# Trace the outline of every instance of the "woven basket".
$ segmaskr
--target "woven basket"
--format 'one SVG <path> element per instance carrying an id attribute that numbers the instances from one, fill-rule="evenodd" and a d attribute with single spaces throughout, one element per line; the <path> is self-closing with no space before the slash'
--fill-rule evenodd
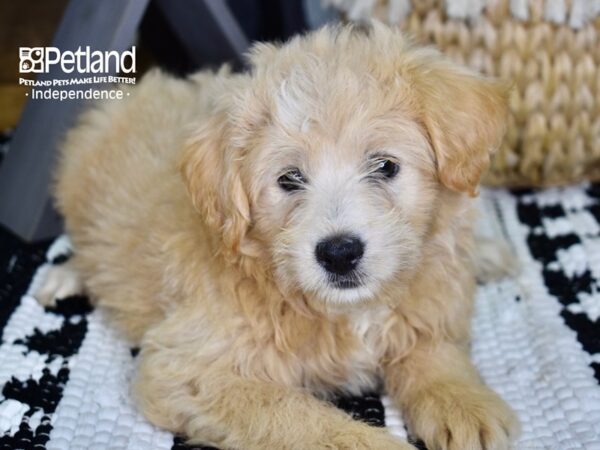
<path id="1" fill-rule="evenodd" d="M 420 43 L 433 44 L 455 61 L 465 64 L 484 73 L 513 81 L 515 86 L 510 99 L 511 112 L 508 131 L 502 146 L 495 156 L 485 180 L 487 185 L 516 187 L 557 185 L 587 180 L 600 181 L 600 0 L 331 0 L 326 1 L 341 10 L 347 19 L 353 21 L 367 21 L 373 17 L 388 23 L 397 24 L 414 36 Z"/>

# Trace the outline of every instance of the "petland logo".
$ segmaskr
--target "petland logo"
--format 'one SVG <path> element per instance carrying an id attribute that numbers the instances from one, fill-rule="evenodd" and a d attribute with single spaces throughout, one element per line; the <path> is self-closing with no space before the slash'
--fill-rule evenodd
<path id="1" fill-rule="evenodd" d="M 31 88 L 24 94 L 32 100 L 50 100 L 55 101 L 80 100 L 120 100 L 130 95 L 128 85 L 136 85 L 136 48 L 122 52 L 114 51 L 92 51 L 89 46 L 80 47 L 75 51 L 62 51 L 55 47 L 20 47 L 20 56 L 19 69 L 22 74 L 50 74 L 32 79 L 28 77 L 19 77 L 19 85 Z M 131 74 L 135 76 L 121 76 Z"/>
<path id="2" fill-rule="evenodd" d="M 64 73 L 71 73 L 75 71 L 79 74 L 96 74 L 113 72 L 118 73 L 136 73 L 136 50 L 135 46 L 130 50 L 121 52 L 115 51 L 92 51 L 88 45 L 84 48 L 80 47 L 75 51 L 62 51 L 55 47 L 19 47 L 20 60 L 19 69 L 21 73 L 48 73 L 53 66 L 59 66 Z"/>

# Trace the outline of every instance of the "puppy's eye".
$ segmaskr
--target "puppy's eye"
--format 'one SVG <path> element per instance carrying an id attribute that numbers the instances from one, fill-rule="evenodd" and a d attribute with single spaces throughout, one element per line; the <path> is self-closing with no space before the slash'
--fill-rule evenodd
<path id="1" fill-rule="evenodd" d="M 399 164 L 389 159 L 379 158 L 374 161 L 373 169 L 370 175 L 375 175 L 383 177 L 387 179 L 393 179 L 398 173 L 400 168 Z"/>
<path id="2" fill-rule="evenodd" d="M 284 190 L 289 192 L 298 190 L 302 189 L 307 180 L 300 170 L 296 168 L 292 168 L 279 177 L 277 181 L 280 187 Z"/>

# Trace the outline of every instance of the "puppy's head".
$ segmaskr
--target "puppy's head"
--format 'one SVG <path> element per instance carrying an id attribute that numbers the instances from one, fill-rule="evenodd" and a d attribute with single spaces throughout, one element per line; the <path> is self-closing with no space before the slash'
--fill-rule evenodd
<path id="1" fill-rule="evenodd" d="M 506 111 L 506 87 L 446 61 L 433 50 L 413 48 L 399 33 L 378 24 L 366 34 L 347 28 L 326 28 L 278 47 L 264 44 L 254 48 L 251 55 L 252 72 L 225 82 L 213 115 L 190 142 L 181 168 L 195 206 L 222 241 L 222 250 L 232 255 L 262 255 L 281 290 L 295 290 L 328 303 L 351 303 L 375 297 L 385 286 L 409 276 L 418 263 L 439 209 L 441 196 L 475 195 L 479 180 L 503 134 Z"/>

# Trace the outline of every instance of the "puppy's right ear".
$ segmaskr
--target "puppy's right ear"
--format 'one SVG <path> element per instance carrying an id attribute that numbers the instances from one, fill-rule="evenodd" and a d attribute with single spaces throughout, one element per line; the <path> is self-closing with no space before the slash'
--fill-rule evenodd
<path id="1" fill-rule="evenodd" d="M 227 251 L 236 252 L 250 225 L 250 210 L 248 198 L 240 174 L 240 160 L 228 134 L 228 122 L 225 113 L 220 113 L 209 119 L 195 135 L 187 142 L 180 165 L 180 171 L 194 206 L 210 228 L 220 235 Z"/>

